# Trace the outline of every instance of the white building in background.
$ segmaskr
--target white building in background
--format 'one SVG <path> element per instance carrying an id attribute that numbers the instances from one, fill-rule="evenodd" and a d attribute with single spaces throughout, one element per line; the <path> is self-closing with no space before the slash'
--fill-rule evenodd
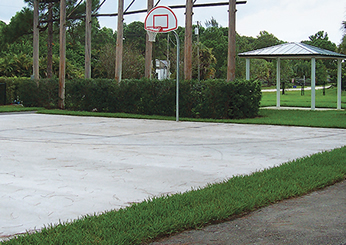
<path id="1" fill-rule="evenodd" d="M 170 62 L 166 60 L 160 60 L 156 59 L 156 75 L 157 79 L 162 80 L 171 78 L 170 77 L 170 73 L 169 68 L 170 66 Z"/>

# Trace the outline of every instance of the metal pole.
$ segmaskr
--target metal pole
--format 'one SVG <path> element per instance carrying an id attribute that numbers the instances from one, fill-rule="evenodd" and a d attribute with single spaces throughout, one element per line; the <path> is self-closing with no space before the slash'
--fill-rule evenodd
<path id="1" fill-rule="evenodd" d="M 170 79 L 170 59 L 169 50 L 169 46 L 170 38 L 169 33 L 167 33 L 167 78 Z"/>
<path id="2" fill-rule="evenodd" d="M 123 49 L 123 12 L 124 0 L 119 0 L 118 3 L 118 22 L 117 35 L 116 52 L 116 56 L 115 75 L 115 79 L 118 83 L 118 85 L 121 81 L 122 71 Z"/>
<path id="3" fill-rule="evenodd" d="M 33 30 L 33 74 L 35 81 L 36 79 L 38 84 L 39 74 L 39 29 L 38 25 L 39 13 L 39 0 L 34 0 L 34 11 Z"/>
<path id="4" fill-rule="evenodd" d="M 198 67 L 198 80 L 200 83 L 200 46 L 199 31 L 199 21 L 197 21 L 197 33 L 198 31 L 197 36 L 197 51 Z"/>
<path id="5" fill-rule="evenodd" d="M 86 26 L 85 35 L 85 77 L 86 79 L 90 79 L 91 77 L 91 22 L 92 4 L 92 0 L 87 0 L 86 5 L 86 17 L 85 28 Z"/>
<path id="6" fill-rule="evenodd" d="M 178 123 L 179 119 L 179 67 L 180 53 L 179 55 L 180 47 L 180 43 L 178 34 L 174 31 L 173 32 L 174 36 L 175 34 L 177 45 L 177 57 L 176 80 L 176 120 Z"/>
<path id="7" fill-rule="evenodd" d="M 65 73 L 66 65 L 66 0 L 61 0 L 60 3 L 60 53 L 59 80 L 59 95 L 58 106 L 61 110 L 65 108 L 65 77 L 66 71 Z"/>

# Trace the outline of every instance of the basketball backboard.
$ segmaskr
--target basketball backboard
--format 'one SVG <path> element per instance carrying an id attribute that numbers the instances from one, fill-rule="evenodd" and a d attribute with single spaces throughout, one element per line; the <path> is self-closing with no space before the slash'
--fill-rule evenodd
<path id="1" fill-rule="evenodd" d="M 153 32 L 158 32 L 163 33 L 172 31 L 177 29 L 178 25 L 177 18 L 173 11 L 168 7 L 164 6 L 158 6 L 152 9 L 151 9 L 147 15 L 145 20 L 144 25 L 145 30 Z"/>

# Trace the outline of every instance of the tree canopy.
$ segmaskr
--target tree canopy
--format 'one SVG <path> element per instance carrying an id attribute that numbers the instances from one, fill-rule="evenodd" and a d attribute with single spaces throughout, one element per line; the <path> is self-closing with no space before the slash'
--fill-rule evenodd
<path id="1" fill-rule="evenodd" d="M 28 5 L 13 16 L 9 24 L 0 21 L 0 76 L 30 76 L 32 72 L 33 0 L 24 0 Z M 199 26 L 199 43 L 194 35 L 193 50 L 193 78 L 198 79 L 198 58 L 200 65 L 201 79 L 218 78 L 225 79 L 227 70 L 228 28 L 220 26 L 215 18 L 205 21 L 205 26 Z M 47 77 L 49 72 L 46 68 L 51 62 L 53 76 L 58 76 L 59 46 L 59 22 L 48 21 L 59 18 L 59 1 L 48 4 L 44 1 L 40 1 L 40 77 Z M 74 17 L 67 22 L 67 76 L 71 78 L 78 77 L 84 77 L 84 65 L 85 19 L 80 17 L 85 13 L 85 1 L 69 0 L 67 4 L 67 12 L 69 17 Z M 114 78 L 115 55 L 116 39 L 117 33 L 111 29 L 105 27 L 101 28 L 95 16 L 92 20 L 92 77 Z M 146 32 L 143 27 L 143 22 L 124 23 L 124 43 L 123 78 L 139 78 L 144 77 L 144 65 Z M 285 40 L 280 40 L 273 34 L 263 30 L 255 37 L 251 37 L 236 35 L 237 53 L 263 48 L 283 43 Z M 176 48 L 173 38 L 168 38 L 169 34 L 159 34 L 154 44 L 153 59 L 171 59 L 171 72 L 175 77 Z M 271 83 L 275 82 L 276 67 L 272 60 L 254 60 L 252 66 L 251 78 L 258 79 Z M 283 61 L 282 76 L 286 81 L 310 75 L 309 67 L 305 61 Z M 303 42 L 321 48 L 346 53 L 346 39 L 345 35 L 339 47 L 330 41 L 327 32 L 319 31 Z M 323 61 L 317 63 L 318 69 L 318 81 L 323 82 L 329 80 L 334 81 L 336 65 L 333 61 Z M 245 77 L 245 59 L 236 58 L 236 77 L 241 78 Z M 184 27 L 179 27 L 177 31 L 182 45 L 184 44 Z M 95 12 L 100 4 L 100 0 L 93 0 L 93 11 Z M 49 23 L 53 23 L 51 34 L 48 30 Z M 346 31 L 346 21 L 341 24 Z M 183 54 L 179 65 L 183 63 Z M 199 50 L 197 54 L 197 46 Z"/>

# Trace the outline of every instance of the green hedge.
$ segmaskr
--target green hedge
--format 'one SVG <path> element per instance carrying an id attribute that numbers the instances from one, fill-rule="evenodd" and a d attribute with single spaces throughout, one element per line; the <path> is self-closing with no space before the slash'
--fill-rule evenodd
<path id="1" fill-rule="evenodd" d="M 66 108 L 72 110 L 88 111 L 95 110 L 105 112 L 121 112 L 138 114 L 175 116 L 175 104 L 176 82 L 173 80 L 163 80 L 165 81 L 143 79 L 139 80 L 124 80 L 118 85 L 114 80 L 106 79 L 77 79 L 77 80 L 66 80 Z M 259 82 L 255 81 L 238 80 L 233 82 L 227 82 L 223 80 L 208 80 L 206 81 L 184 81 L 180 82 L 180 106 L 179 108 L 181 117 L 208 118 L 245 118 L 257 116 L 261 98 L 261 87 Z M 18 98 L 22 102 L 24 106 L 31 106 L 51 108 L 56 108 L 58 100 L 58 79 L 40 80 L 37 87 L 37 81 L 31 80 L 27 78 L 0 78 L 0 83 L 7 82 L 7 103 L 11 103 Z"/>

